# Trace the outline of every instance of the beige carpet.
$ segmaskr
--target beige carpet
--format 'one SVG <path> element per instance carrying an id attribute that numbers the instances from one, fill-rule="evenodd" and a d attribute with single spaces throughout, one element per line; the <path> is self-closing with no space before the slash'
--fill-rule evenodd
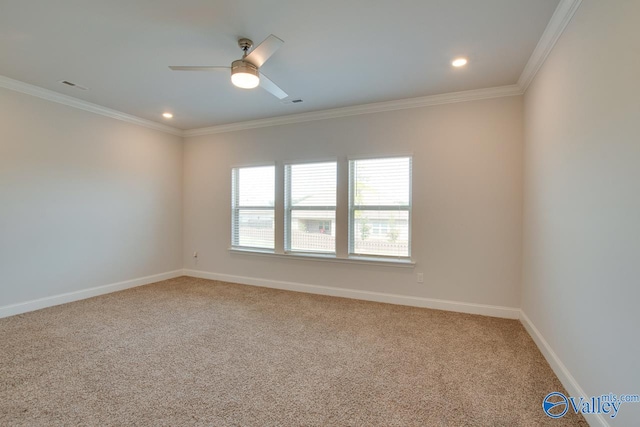
<path id="1" fill-rule="evenodd" d="M 553 426 L 586 425 L 583 418 L 568 414 L 562 420 L 550 420 L 541 409 L 542 398 L 551 391 L 565 391 L 519 322 L 517 321 L 311 295 L 185 277 L 0 320 L 0 425 L 98 425 L 329 426 Z"/>

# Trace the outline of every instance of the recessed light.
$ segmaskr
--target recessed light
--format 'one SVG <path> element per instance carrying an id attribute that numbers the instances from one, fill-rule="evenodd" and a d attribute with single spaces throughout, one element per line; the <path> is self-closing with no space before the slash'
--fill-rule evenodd
<path id="1" fill-rule="evenodd" d="M 169 119 L 173 118 L 173 114 L 171 113 L 166 112 L 162 114 L 163 117 Z"/>
<path id="2" fill-rule="evenodd" d="M 469 61 L 465 58 L 460 57 L 462 58 L 457 58 L 452 61 L 452 65 L 455 67 L 461 67 L 465 66 L 468 62 Z"/>

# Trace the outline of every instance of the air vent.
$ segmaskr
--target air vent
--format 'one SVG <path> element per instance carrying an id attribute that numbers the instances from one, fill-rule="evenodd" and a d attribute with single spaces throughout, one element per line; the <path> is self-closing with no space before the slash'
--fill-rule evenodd
<path id="1" fill-rule="evenodd" d="M 62 80 L 58 82 L 60 83 L 67 86 L 82 90 L 88 90 L 88 88 L 80 85 L 76 83 L 71 82 L 67 80 Z"/>
<path id="2" fill-rule="evenodd" d="M 282 100 L 281 103 L 287 105 L 292 104 L 296 104 L 301 103 L 304 101 L 301 99 L 284 99 L 286 100 Z"/>

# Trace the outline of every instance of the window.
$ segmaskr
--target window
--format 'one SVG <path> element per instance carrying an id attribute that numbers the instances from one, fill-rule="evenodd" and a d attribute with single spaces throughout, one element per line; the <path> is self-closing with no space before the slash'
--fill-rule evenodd
<path id="1" fill-rule="evenodd" d="M 355 160 L 349 161 L 349 255 L 369 255 L 408 258 L 410 253 L 411 199 L 411 157 L 397 157 L 393 158 Z"/>
<path id="2" fill-rule="evenodd" d="M 239 167 L 232 170 L 232 250 L 258 253 L 264 255 L 290 258 L 311 257 L 324 261 L 363 263 L 375 263 L 406 267 L 416 266 L 411 259 L 412 159 L 409 155 L 393 157 L 329 161 L 314 161 L 254 167 Z"/>
<path id="3" fill-rule="evenodd" d="M 336 180 L 337 166 L 336 162 L 327 162 L 323 163 L 293 164 L 285 166 L 285 251 L 296 252 L 335 253 L 336 189 Z"/>
<path id="4" fill-rule="evenodd" d="M 238 248 L 274 249 L 274 233 L 275 166 L 264 166 L 262 167 L 255 167 L 233 168 L 232 173 L 232 246 Z"/>

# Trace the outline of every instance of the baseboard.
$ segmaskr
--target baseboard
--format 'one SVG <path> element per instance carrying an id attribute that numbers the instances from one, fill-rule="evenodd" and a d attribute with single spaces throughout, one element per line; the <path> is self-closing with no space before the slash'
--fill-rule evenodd
<path id="1" fill-rule="evenodd" d="M 183 275 L 183 269 L 168 272 L 129 280 L 111 284 L 75 291 L 10 305 L 4 306 L 0 306 L 0 318 L 11 316 L 79 300 L 140 286 L 181 276 Z"/>
<path id="2" fill-rule="evenodd" d="M 323 286 L 256 278 L 185 269 L 184 275 L 193 277 L 270 288 L 355 299 L 410 306 L 450 311 L 512 319 L 518 319 L 521 311 L 516 308 L 469 303 L 383 293 Z"/>
<path id="3" fill-rule="evenodd" d="M 567 391 L 570 396 L 577 396 L 589 397 L 584 391 L 570 372 L 538 330 L 525 313 L 521 311 L 520 321 L 531 336 L 543 355 L 550 365 L 552 369 Z M 598 414 L 590 414 L 584 416 L 590 426 L 606 427 L 610 427 L 602 415 Z"/>

